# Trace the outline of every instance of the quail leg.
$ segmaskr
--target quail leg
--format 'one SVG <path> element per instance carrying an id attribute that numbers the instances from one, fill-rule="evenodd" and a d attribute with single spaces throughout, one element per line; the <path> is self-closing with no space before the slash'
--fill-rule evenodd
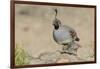
<path id="1" fill-rule="evenodd" d="M 68 49 L 70 48 L 70 43 L 66 43 L 68 44 L 63 44 L 63 46 L 61 54 L 68 53 Z"/>
<path id="2" fill-rule="evenodd" d="M 70 43 L 67 44 L 69 45 L 65 45 L 64 44 L 63 49 L 61 53 L 62 54 L 66 53 L 67 54 L 73 55 L 77 55 L 77 49 L 79 48 L 76 43 L 72 42 Z"/>
<path id="3" fill-rule="evenodd" d="M 61 54 L 63 54 L 67 52 L 65 51 L 69 48 L 68 47 L 67 45 L 63 45 L 62 51 Z"/>
<path id="4" fill-rule="evenodd" d="M 74 49 L 70 47 L 66 52 L 68 54 L 73 55 L 77 55 L 77 50 Z"/>
<path id="5" fill-rule="evenodd" d="M 80 45 L 74 42 L 73 41 L 70 45 L 70 48 L 68 48 L 68 52 L 74 54 L 72 55 L 77 55 L 77 51 L 79 47 L 82 47 Z"/>

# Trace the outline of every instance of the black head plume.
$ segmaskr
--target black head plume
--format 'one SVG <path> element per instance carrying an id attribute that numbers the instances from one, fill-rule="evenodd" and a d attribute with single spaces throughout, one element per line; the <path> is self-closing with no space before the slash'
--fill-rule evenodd
<path id="1" fill-rule="evenodd" d="M 55 18 L 53 22 L 54 27 L 56 30 L 59 29 L 60 25 L 61 27 L 61 22 L 57 17 L 58 12 L 57 7 L 55 10 L 54 8 L 55 14 Z"/>
<path id="2" fill-rule="evenodd" d="M 58 13 L 57 9 L 54 9 L 55 13 L 55 19 L 57 17 L 57 13 Z"/>

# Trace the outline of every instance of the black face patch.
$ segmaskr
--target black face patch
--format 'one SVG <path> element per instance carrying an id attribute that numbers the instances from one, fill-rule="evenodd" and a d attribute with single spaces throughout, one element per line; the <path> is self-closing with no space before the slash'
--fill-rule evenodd
<path id="1" fill-rule="evenodd" d="M 54 27 L 56 30 L 60 28 L 59 27 L 61 23 L 61 21 L 60 20 L 56 18 L 53 23 Z"/>
<path id="2" fill-rule="evenodd" d="M 59 24 L 58 26 L 54 26 L 54 27 L 56 30 L 59 29 Z"/>
<path id="3" fill-rule="evenodd" d="M 59 29 L 59 25 L 58 21 L 55 21 L 54 23 L 54 27 L 56 30 Z"/>

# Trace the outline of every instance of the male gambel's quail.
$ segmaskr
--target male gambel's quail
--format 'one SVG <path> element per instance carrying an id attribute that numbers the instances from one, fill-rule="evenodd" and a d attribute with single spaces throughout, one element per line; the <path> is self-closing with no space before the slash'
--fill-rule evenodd
<path id="1" fill-rule="evenodd" d="M 77 54 L 74 52 L 76 52 L 79 46 L 79 45 L 75 43 L 75 41 L 79 41 L 79 39 L 77 35 L 77 34 L 74 29 L 70 28 L 69 26 L 63 25 L 62 25 L 60 20 L 57 18 L 56 19 L 57 13 L 57 9 L 55 9 L 56 14 L 55 17 L 54 21 L 53 22 L 54 29 L 53 32 L 53 37 L 56 42 L 61 45 L 63 45 L 63 51 L 61 53 L 75 54 Z"/>

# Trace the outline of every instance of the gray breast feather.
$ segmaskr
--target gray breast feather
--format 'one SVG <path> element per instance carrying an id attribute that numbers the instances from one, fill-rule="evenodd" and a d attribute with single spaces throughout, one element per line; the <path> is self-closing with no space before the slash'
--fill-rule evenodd
<path id="1" fill-rule="evenodd" d="M 61 44 L 71 42 L 73 41 L 73 39 L 70 33 L 70 30 L 74 30 L 72 28 L 65 26 L 61 26 L 61 28 L 60 26 L 58 30 L 54 30 L 53 33 L 54 40 L 59 44 Z"/>

